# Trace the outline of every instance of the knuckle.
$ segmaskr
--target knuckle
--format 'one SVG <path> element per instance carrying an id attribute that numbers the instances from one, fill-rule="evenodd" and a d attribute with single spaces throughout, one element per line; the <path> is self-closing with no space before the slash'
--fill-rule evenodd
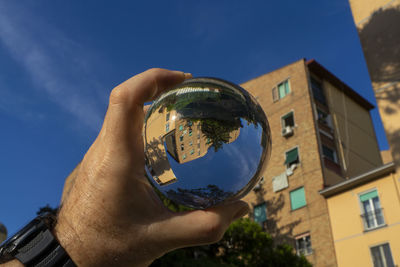
<path id="1" fill-rule="evenodd" d="M 127 95 L 126 90 L 124 87 L 118 86 L 111 91 L 109 99 L 110 104 L 117 104 L 121 103 L 125 100 Z"/>
<path id="2" fill-rule="evenodd" d="M 144 75 L 145 76 L 149 78 L 149 79 L 154 81 L 160 77 L 161 77 L 166 74 L 166 70 L 161 68 L 152 68 L 150 69 L 149 69 L 143 73 Z"/>
<path id="3" fill-rule="evenodd" d="M 155 76 L 164 71 L 163 69 L 159 68 L 151 68 L 147 70 L 146 73 L 151 74 L 149 75 L 153 75 Z"/>

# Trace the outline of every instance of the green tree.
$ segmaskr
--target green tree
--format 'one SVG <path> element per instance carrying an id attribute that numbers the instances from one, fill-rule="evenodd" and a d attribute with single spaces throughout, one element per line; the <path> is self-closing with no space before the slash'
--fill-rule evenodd
<path id="1" fill-rule="evenodd" d="M 223 144 L 229 143 L 231 138 L 230 136 L 231 132 L 235 131 L 242 127 L 241 123 L 239 119 L 227 120 L 222 121 L 222 120 L 213 119 L 207 118 L 209 119 L 201 119 L 201 131 L 203 135 L 207 138 L 216 152 L 221 148 L 222 148 Z"/>
<path id="2" fill-rule="evenodd" d="M 308 267 L 312 265 L 302 256 L 297 256 L 289 245 L 281 245 L 275 246 L 271 237 L 256 223 L 248 219 L 240 219 L 231 224 L 221 241 L 212 245 L 186 248 L 181 249 L 171 252 L 156 260 L 151 266 L 218 266 L 273 266 Z"/>
<path id="3" fill-rule="evenodd" d="M 54 215 L 56 215 L 58 211 L 58 210 L 57 206 L 56 208 L 52 208 L 49 204 L 46 204 L 46 206 L 40 207 L 38 211 L 36 213 L 38 216 L 43 215 L 50 213 Z"/>

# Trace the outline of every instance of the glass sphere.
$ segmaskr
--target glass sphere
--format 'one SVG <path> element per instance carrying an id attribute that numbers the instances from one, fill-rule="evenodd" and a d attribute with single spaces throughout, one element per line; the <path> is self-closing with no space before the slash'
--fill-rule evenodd
<path id="1" fill-rule="evenodd" d="M 186 81 L 162 95 L 154 101 L 145 116 L 144 130 L 146 170 L 147 175 L 152 184 L 167 198 L 178 204 L 197 209 L 202 209 L 242 198 L 257 184 L 270 156 L 271 142 L 269 125 L 265 114 L 260 106 L 254 98 L 242 88 L 229 82 L 214 78 L 193 78 Z"/>

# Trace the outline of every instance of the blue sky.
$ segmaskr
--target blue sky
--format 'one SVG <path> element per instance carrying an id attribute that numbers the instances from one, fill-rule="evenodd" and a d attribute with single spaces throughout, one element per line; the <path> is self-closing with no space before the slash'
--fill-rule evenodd
<path id="1" fill-rule="evenodd" d="M 106 110 L 109 93 L 114 86 L 130 77 L 151 67 L 160 67 L 190 72 L 197 76 L 213 76 L 240 83 L 302 58 L 314 58 L 367 99 L 375 104 L 366 66 L 347 0 L 273 1 L 194 1 L 190 0 L 152 1 L 78 1 L 23 0 L 19 1 L 0 1 L 0 154 L 1 180 L 0 195 L 0 219 L 12 233 L 32 218 L 39 207 L 48 203 L 54 207 L 59 202 L 64 179 L 83 156 L 98 132 Z M 372 112 L 381 149 L 388 148 L 376 110 Z"/>

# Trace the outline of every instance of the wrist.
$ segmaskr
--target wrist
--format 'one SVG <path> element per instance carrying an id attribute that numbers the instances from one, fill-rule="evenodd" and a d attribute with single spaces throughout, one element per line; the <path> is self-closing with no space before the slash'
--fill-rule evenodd
<path id="1" fill-rule="evenodd" d="M 128 245 L 129 241 L 121 242 L 123 239 L 117 233 L 114 238 L 111 229 L 109 233 L 105 233 L 109 227 L 104 226 L 104 230 L 96 230 L 96 228 L 88 226 L 90 220 L 85 220 L 85 224 L 74 224 L 69 221 L 59 217 L 54 229 L 53 233 L 58 240 L 60 244 L 65 250 L 73 261 L 79 266 L 138 266 L 138 267 L 150 265 L 153 259 L 149 260 L 144 258 L 141 249 L 133 248 Z"/>
<path id="2" fill-rule="evenodd" d="M 68 254 L 73 261 L 79 266 L 92 266 L 90 259 L 89 261 L 90 255 L 90 249 L 84 244 L 83 239 L 85 237 L 80 237 L 71 225 L 62 219 L 58 219 L 56 224 L 53 230 L 54 235 L 60 244 Z"/>

